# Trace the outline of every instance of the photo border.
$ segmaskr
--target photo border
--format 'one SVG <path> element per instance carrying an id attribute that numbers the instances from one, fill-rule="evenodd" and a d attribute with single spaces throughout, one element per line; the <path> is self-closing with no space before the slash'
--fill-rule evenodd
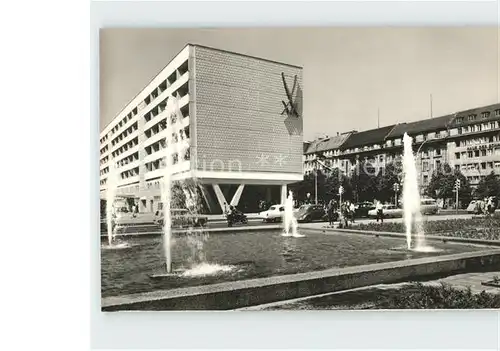
<path id="1" fill-rule="evenodd" d="M 351 2 L 216 2 L 139 2 L 96 1 L 91 3 L 91 156 L 97 161 L 91 164 L 91 214 L 91 346 L 98 349 L 163 348 L 264 348 L 393 349 L 498 349 L 500 314 L 494 311 L 414 311 L 410 312 L 342 311 L 241 312 L 237 313 L 207 312 L 176 312 L 104 313 L 100 311 L 100 241 L 96 233 L 99 229 L 99 181 L 98 177 L 99 133 L 99 29 L 105 27 L 175 27 L 322 26 L 461 26 L 465 25 L 498 26 L 498 1 L 388 2 L 361 1 Z"/>

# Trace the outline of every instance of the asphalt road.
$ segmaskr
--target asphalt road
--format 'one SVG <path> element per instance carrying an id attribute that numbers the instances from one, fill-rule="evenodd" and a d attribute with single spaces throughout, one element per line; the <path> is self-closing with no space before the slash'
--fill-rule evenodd
<path id="1" fill-rule="evenodd" d="M 440 215 L 423 216 L 424 221 L 446 220 L 450 219 L 465 218 L 470 218 L 474 216 L 470 214 L 438 214 Z M 280 223 L 264 223 L 261 219 L 253 218 L 249 218 L 247 224 L 235 224 L 234 227 L 251 227 L 258 226 L 275 225 Z M 227 228 L 227 222 L 221 219 L 213 219 L 208 222 L 207 228 Z M 376 221 L 375 219 L 361 218 L 357 218 L 354 223 L 368 223 Z M 400 222 L 404 220 L 401 218 L 386 218 L 383 222 Z M 312 226 L 321 226 L 329 222 L 323 221 L 314 221 Z"/>
<path id="2" fill-rule="evenodd" d="M 249 218 L 247 224 L 238 224 L 232 225 L 235 227 L 250 226 L 276 225 L 278 223 L 265 223 L 260 219 L 255 219 Z M 208 228 L 223 228 L 227 227 L 227 223 L 226 221 L 218 220 L 212 220 L 208 222 Z"/>

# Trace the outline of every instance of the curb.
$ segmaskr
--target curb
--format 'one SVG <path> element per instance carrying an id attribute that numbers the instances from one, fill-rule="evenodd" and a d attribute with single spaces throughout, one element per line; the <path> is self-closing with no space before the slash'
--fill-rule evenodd
<path id="1" fill-rule="evenodd" d="M 369 231 L 350 229 L 323 228 L 304 228 L 305 229 L 315 231 L 320 231 L 326 234 L 329 234 L 326 232 L 333 232 L 350 233 L 354 234 L 387 237 L 400 238 L 406 238 L 406 235 L 402 233 L 392 232 L 387 232 Z M 475 244 L 489 246 L 500 246 L 500 240 L 493 240 L 479 239 L 456 237 L 451 237 L 432 235 L 425 235 L 425 239 L 433 241 L 451 242 L 464 243 Z"/>
<path id="2" fill-rule="evenodd" d="M 217 233 L 221 234 L 237 232 L 261 231 L 282 229 L 281 225 L 266 225 L 264 226 L 233 227 L 216 228 L 198 229 L 193 229 L 190 233 Z M 164 233 L 160 231 L 152 231 L 150 232 L 142 232 L 124 233 L 116 234 L 115 237 L 137 237 L 146 236 L 160 236 Z M 173 230 L 171 234 L 185 234 L 188 230 Z M 101 239 L 107 239 L 107 235 L 101 235 Z"/>

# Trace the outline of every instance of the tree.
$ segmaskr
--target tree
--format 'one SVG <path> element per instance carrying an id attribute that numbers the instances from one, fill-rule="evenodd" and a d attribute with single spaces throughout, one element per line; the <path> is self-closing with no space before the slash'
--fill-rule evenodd
<path id="1" fill-rule="evenodd" d="M 466 208 L 472 199 L 472 189 L 470 185 L 470 183 L 467 179 L 462 173 L 462 172 L 458 170 L 454 170 L 454 178 L 460 180 L 459 198 L 459 202 L 462 204 L 462 208 Z"/>
<path id="2" fill-rule="evenodd" d="M 310 193 L 312 199 L 314 198 L 315 180 L 315 171 L 303 175 L 305 176 L 302 181 L 296 183 L 290 184 L 288 188 L 293 192 L 295 199 L 299 201 L 303 201 L 307 199 L 307 193 Z M 319 189 L 319 184 L 318 187 Z"/>
<path id="3" fill-rule="evenodd" d="M 339 200 L 339 188 L 342 184 L 344 191 L 342 195 L 342 199 L 348 200 L 352 200 L 352 187 L 350 179 L 343 174 L 339 169 L 334 169 L 327 173 L 326 181 L 324 187 L 325 190 L 324 195 L 325 195 L 323 200 L 326 202 L 330 201 L 332 199 Z"/>
<path id="4" fill-rule="evenodd" d="M 448 164 L 444 164 L 443 167 L 433 172 L 431 179 L 428 185 L 425 190 L 425 194 L 430 197 L 438 199 L 444 199 L 452 198 L 454 195 L 455 178 L 452 171 L 450 166 Z"/>
<path id="5" fill-rule="evenodd" d="M 437 199 L 441 199 L 444 201 L 451 198 L 455 202 L 455 188 L 456 180 L 460 179 L 459 198 L 460 203 L 465 204 L 470 203 L 472 191 L 468 179 L 458 170 L 453 170 L 446 162 L 442 167 L 434 172 L 430 182 L 425 190 L 425 194 L 430 197 Z"/>
<path id="6" fill-rule="evenodd" d="M 358 202 L 367 201 L 371 201 L 377 196 L 378 192 L 378 185 L 377 172 L 370 162 L 363 161 L 357 165 L 352 175 L 351 180 L 353 191 L 353 198 Z"/>
<path id="7" fill-rule="evenodd" d="M 402 166 L 401 162 L 392 162 L 383 167 L 382 169 L 378 174 L 376 180 L 376 188 L 377 190 L 375 198 L 380 201 L 385 202 L 391 201 L 394 195 L 394 187 L 393 189 L 395 183 L 399 184 L 400 192 L 402 189 L 402 185 L 401 181 L 402 173 Z"/>
<path id="8" fill-rule="evenodd" d="M 475 197 L 479 198 L 483 198 L 487 197 L 492 196 L 500 197 L 500 180 L 499 176 L 492 172 L 480 181 L 474 193 Z"/>

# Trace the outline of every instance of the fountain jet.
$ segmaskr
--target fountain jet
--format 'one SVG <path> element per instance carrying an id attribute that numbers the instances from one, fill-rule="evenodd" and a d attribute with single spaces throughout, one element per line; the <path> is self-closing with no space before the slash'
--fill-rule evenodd
<path id="1" fill-rule="evenodd" d="M 285 202 L 284 219 L 283 217 L 284 232 L 281 236 L 301 237 L 304 237 L 304 235 L 299 234 L 297 229 L 298 227 L 297 221 L 294 215 L 293 210 L 293 192 L 289 190 L 289 194 Z M 289 232 L 291 228 L 291 233 Z"/>
<path id="2" fill-rule="evenodd" d="M 115 235 L 115 231 L 116 225 L 113 229 L 113 216 L 115 215 L 114 206 L 115 199 L 116 195 L 117 185 L 117 175 L 118 177 L 117 165 L 111 157 L 109 168 L 109 173 L 107 178 L 106 201 L 106 217 L 107 227 L 108 245 L 112 246 Z"/>
<path id="3" fill-rule="evenodd" d="M 414 250 L 421 251 L 425 251 L 427 248 L 425 244 L 425 239 L 423 230 L 422 217 L 420 209 L 421 202 L 417 176 L 418 176 L 416 167 L 415 158 L 412 147 L 413 140 L 406 132 L 403 137 L 404 150 L 403 157 L 403 172 L 404 176 L 403 183 L 403 204 L 404 220 L 406 231 L 407 247 L 410 251 L 412 242 L 412 232 L 415 231 L 416 237 L 416 242 Z"/>

